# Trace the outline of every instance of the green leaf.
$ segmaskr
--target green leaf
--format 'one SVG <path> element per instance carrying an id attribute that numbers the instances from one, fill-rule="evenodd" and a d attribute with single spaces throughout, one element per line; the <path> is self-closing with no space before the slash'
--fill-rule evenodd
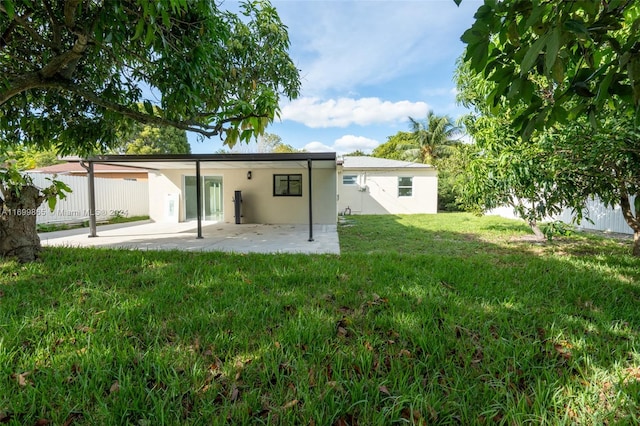
<path id="1" fill-rule="evenodd" d="M 534 3 L 532 11 L 525 24 L 527 28 L 533 27 L 533 26 L 541 21 L 541 17 L 544 13 L 546 9 L 545 6 L 542 6 Z"/>
<path id="2" fill-rule="evenodd" d="M 145 100 L 143 104 L 144 104 L 145 111 L 150 115 L 154 115 L 154 111 L 153 106 L 149 100 Z"/>
<path id="3" fill-rule="evenodd" d="M 482 42 L 469 46 L 471 55 L 471 59 L 470 64 L 473 69 L 479 72 L 483 70 L 487 64 L 489 43 L 488 41 L 482 41 Z"/>
<path id="4" fill-rule="evenodd" d="M 145 22 L 144 19 L 140 19 L 136 25 L 134 37 L 133 36 L 132 40 L 136 40 L 140 38 L 142 35 L 144 31 Z"/>
<path id="5" fill-rule="evenodd" d="M 50 196 L 47 200 L 48 205 L 50 210 L 51 211 L 53 212 L 57 203 L 57 197 L 53 196 Z"/>
<path id="6" fill-rule="evenodd" d="M 150 46 L 152 43 L 155 37 L 155 32 L 154 27 L 153 25 L 149 25 L 147 28 L 146 34 L 145 37 L 145 45 Z"/>
<path id="7" fill-rule="evenodd" d="M 548 38 L 546 51 L 545 56 L 545 68 L 548 74 L 551 74 L 551 71 L 558 58 L 558 51 L 559 53 L 561 35 L 559 27 L 556 27 L 551 33 Z"/>
<path id="8" fill-rule="evenodd" d="M 564 63 L 561 59 L 560 57 L 557 57 L 551 71 L 552 75 L 552 77 L 557 83 L 561 83 L 564 81 L 565 73 L 565 68 Z"/>
<path id="9" fill-rule="evenodd" d="M 3 0 L 3 4 L 7 14 L 9 20 L 13 20 L 15 15 L 15 11 L 14 7 L 13 2 L 12 0 Z"/>
<path id="10" fill-rule="evenodd" d="M 588 29 L 584 26 L 583 22 L 575 20 L 567 20 L 564 24 L 565 29 L 577 35 L 581 35 L 584 36 L 589 37 L 589 33 Z"/>
<path id="11" fill-rule="evenodd" d="M 598 91 L 596 96 L 595 103 L 600 106 L 608 99 L 610 95 L 609 92 L 609 88 L 613 79 L 615 75 L 614 71 L 610 71 L 600 83 L 598 87 Z"/>
<path id="12" fill-rule="evenodd" d="M 543 47 L 547 43 L 548 34 L 544 34 L 538 38 L 528 50 L 525 55 L 521 64 L 521 75 L 526 75 L 535 63 Z"/>
<path id="13" fill-rule="evenodd" d="M 512 99 L 520 94 L 522 90 L 523 80 L 523 78 L 515 78 L 511 83 L 510 87 L 508 91 L 507 96 L 508 99 Z"/>

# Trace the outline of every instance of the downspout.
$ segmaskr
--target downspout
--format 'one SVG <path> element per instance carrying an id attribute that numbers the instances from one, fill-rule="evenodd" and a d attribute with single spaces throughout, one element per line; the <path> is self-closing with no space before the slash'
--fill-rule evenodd
<path id="1" fill-rule="evenodd" d="M 203 239 L 202 232 L 202 201 L 201 194 L 202 190 L 201 185 L 201 176 L 200 161 L 196 161 L 196 197 L 197 219 L 197 239 Z"/>
<path id="2" fill-rule="evenodd" d="M 308 242 L 314 242 L 313 235 L 313 218 L 312 211 L 313 205 L 312 198 L 312 160 L 308 158 L 307 162 L 308 168 L 308 181 L 309 203 L 309 237 Z"/>
<path id="3" fill-rule="evenodd" d="M 88 178 L 89 216 L 89 225 L 90 231 L 89 238 L 97 237 L 96 217 L 95 194 L 95 184 L 94 163 L 91 161 L 88 162 L 88 166 L 84 161 L 80 161 L 80 165 L 87 170 L 88 174 Z"/>

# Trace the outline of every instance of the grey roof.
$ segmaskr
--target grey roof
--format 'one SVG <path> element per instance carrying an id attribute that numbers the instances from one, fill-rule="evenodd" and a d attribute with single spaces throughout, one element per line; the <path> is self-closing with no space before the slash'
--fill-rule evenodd
<path id="1" fill-rule="evenodd" d="M 345 156 L 343 159 L 343 168 L 348 169 L 373 169 L 388 168 L 395 169 L 410 168 L 429 169 L 433 169 L 432 165 L 411 162 L 364 156 Z"/>

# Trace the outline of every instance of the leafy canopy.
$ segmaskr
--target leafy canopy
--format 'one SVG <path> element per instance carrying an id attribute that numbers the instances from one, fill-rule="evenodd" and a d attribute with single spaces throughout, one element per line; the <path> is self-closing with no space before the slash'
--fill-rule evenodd
<path id="1" fill-rule="evenodd" d="M 247 2 L 241 5 L 241 17 L 221 9 L 211 0 L 112 0 L 100 2 L 84 0 L 37 1 L 27 0 L 3 0 L 0 5 L 0 139 L 11 145 L 34 145 L 45 149 L 55 145 L 61 153 L 99 152 L 114 144 L 118 136 L 134 121 L 156 126 L 169 126 L 197 133 L 203 137 L 220 136 L 229 147 L 260 133 L 277 114 L 280 96 L 293 98 L 298 95 L 300 83 L 298 71 L 288 55 L 289 41 L 287 31 L 275 10 L 267 0 Z"/>
<path id="2" fill-rule="evenodd" d="M 122 139 L 120 148 L 114 151 L 129 154 L 145 155 L 150 154 L 188 154 L 192 151 L 185 131 L 171 127 L 157 127 L 137 124 L 129 134 Z"/>
<path id="3" fill-rule="evenodd" d="M 513 127 L 527 139 L 535 129 L 547 128 L 582 116 L 588 116 L 593 127 L 597 126 L 597 114 L 606 107 L 625 111 L 639 125 L 640 121 L 640 3 L 634 0 L 588 1 L 542 1 L 486 0 L 476 13 L 474 25 L 460 37 L 467 45 L 465 58 L 473 70 L 496 84 L 486 100 L 494 107 L 499 107 L 502 98 L 512 105 L 522 102 L 529 106 L 515 113 Z M 544 82 L 544 90 L 537 90 L 537 80 Z"/>

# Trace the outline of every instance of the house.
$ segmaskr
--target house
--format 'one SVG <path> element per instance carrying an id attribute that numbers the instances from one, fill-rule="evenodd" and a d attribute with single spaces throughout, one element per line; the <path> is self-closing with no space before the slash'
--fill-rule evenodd
<path id="1" fill-rule="evenodd" d="M 127 155 L 109 155 L 90 158 L 85 161 L 89 168 L 89 180 L 96 176 L 98 168 L 106 166 L 126 166 L 148 170 L 149 216 L 155 222 L 181 222 L 193 220 L 198 222 L 198 237 L 202 238 L 201 223 L 205 221 L 240 224 L 244 223 L 265 224 L 308 224 L 311 241 L 314 225 L 336 225 L 338 214 L 404 214 L 437 212 L 437 172 L 432 166 L 408 162 L 368 157 L 347 157 L 336 162 L 336 153 L 314 153 L 197 154 Z M 95 224 L 90 233 L 95 236 Z M 95 210 L 90 201 L 89 211 Z M 95 191 L 90 183 L 90 193 Z"/>
<path id="2" fill-rule="evenodd" d="M 102 164 L 96 164 L 94 169 L 95 177 L 103 178 L 133 180 L 138 181 L 147 179 L 147 170 L 118 165 Z M 62 163 L 28 170 L 29 173 L 37 173 L 63 175 L 76 176 L 87 176 L 87 170 L 83 167 L 78 159 L 77 161 L 69 161 Z"/>
<path id="3" fill-rule="evenodd" d="M 99 165 L 114 165 L 144 168 L 148 171 L 149 199 L 149 217 L 156 222 L 180 222 L 194 220 L 198 222 L 199 236 L 202 221 L 213 221 L 229 223 L 287 224 L 309 224 L 311 234 L 313 224 L 337 224 L 336 189 L 336 153 L 260 153 L 256 154 L 195 154 L 139 155 L 109 155 L 90 158 L 86 161 L 94 172 Z"/>
<path id="4" fill-rule="evenodd" d="M 404 214 L 437 213 L 438 178 L 436 169 L 430 165 L 372 157 L 358 156 L 345 156 L 338 164 L 337 172 L 338 184 L 338 214 Z"/>

